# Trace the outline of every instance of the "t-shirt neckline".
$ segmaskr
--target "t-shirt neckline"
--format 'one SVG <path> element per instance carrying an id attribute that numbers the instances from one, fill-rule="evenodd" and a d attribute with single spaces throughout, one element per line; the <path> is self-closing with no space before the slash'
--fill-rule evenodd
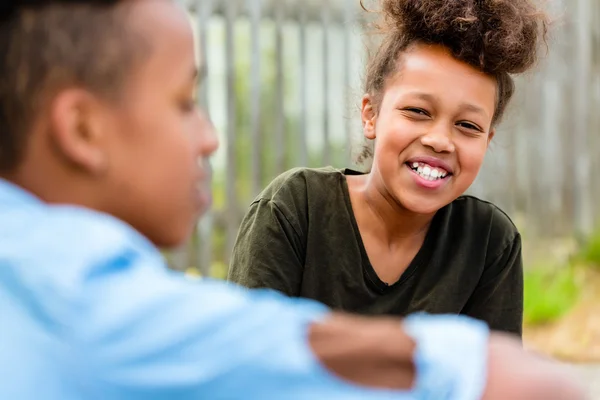
<path id="1" fill-rule="evenodd" d="M 435 214 L 429 227 L 423 244 L 407 268 L 396 282 L 389 284 L 381 280 L 370 261 L 365 247 L 351 203 L 349 190 L 346 178 L 347 175 L 364 175 L 364 173 L 348 168 L 342 170 L 342 177 L 341 181 L 344 201 L 348 212 L 350 216 L 351 223 L 361 254 L 361 262 L 363 273 L 368 283 L 373 289 L 382 294 L 401 286 L 411 278 L 417 270 L 427 263 L 431 256 L 435 243 L 436 233 L 439 228 L 439 211 Z"/>

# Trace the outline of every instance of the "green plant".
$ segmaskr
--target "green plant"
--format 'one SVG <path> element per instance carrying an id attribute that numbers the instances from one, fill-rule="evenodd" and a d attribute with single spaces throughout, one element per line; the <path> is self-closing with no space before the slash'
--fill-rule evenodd
<path id="1" fill-rule="evenodd" d="M 600 232 L 595 232 L 586 242 L 583 246 L 580 253 L 578 258 L 581 262 L 586 263 L 592 265 L 596 267 L 600 267 Z"/>
<path id="2" fill-rule="evenodd" d="M 537 268 L 527 271 L 524 277 L 524 323 L 530 325 L 537 325 L 554 322 L 565 314 L 574 306 L 578 299 L 580 288 L 576 278 L 576 271 L 574 267 L 570 266 L 565 266 L 557 269 Z"/>

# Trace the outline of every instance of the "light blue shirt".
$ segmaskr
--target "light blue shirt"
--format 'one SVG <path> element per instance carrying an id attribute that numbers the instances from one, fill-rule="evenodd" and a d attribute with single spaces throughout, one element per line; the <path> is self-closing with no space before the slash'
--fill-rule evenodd
<path id="1" fill-rule="evenodd" d="M 307 328 L 310 323 L 324 318 L 328 311 L 324 306 L 308 300 L 291 299 L 270 291 L 251 291 L 223 282 L 204 279 L 195 281 L 167 269 L 159 251 L 142 236 L 127 225 L 109 216 L 70 206 L 50 206 L 10 183 L 0 179 L 0 398 L 9 400 L 130 399 L 323 399 L 474 400 L 480 398 L 486 379 L 486 353 L 488 330 L 484 324 L 463 317 L 415 315 L 405 321 L 406 329 L 418 343 L 415 358 L 418 373 L 414 388 L 409 391 L 375 390 L 351 384 L 331 375 L 313 355 L 308 344 Z"/>

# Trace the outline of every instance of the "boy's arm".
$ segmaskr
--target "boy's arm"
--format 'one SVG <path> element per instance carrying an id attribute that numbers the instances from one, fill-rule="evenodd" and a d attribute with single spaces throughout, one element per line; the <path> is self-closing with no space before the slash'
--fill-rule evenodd
<path id="1" fill-rule="evenodd" d="M 488 332 L 483 323 L 460 317 L 413 316 L 402 322 L 391 319 L 366 318 L 332 314 L 319 304 L 299 299 L 290 299 L 273 291 L 250 291 L 225 283 L 210 281 L 192 282 L 166 271 L 158 257 L 130 254 L 123 255 L 91 274 L 82 293 L 82 309 L 86 310 L 85 324 L 78 324 L 80 368 L 85 371 L 87 388 L 98 398 L 124 399 L 211 398 L 310 399 L 315 398 L 342 399 L 479 399 L 485 390 Z M 527 357 L 520 351 L 514 361 Z M 490 399 L 505 398 L 492 392 Z"/>
<path id="2" fill-rule="evenodd" d="M 514 335 L 502 333 L 494 333 L 490 340 L 488 362 L 488 377 L 483 400 L 509 399 L 556 400 L 563 400 L 574 399 L 581 400 L 589 399 L 577 381 L 562 367 L 558 363 L 544 357 L 524 352 L 519 342 L 515 342 Z"/>

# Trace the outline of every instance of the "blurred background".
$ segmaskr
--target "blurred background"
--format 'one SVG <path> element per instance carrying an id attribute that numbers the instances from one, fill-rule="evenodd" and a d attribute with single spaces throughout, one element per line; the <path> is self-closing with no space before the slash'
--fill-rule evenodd
<path id="1" fill-rule="evenodd" d="M 206 61 L 209 76 L 199 90 L 199 98 L 220 133 L 221 146 L 214 159 L 214 204 L 212 212 L 200 221 L 196 235 L 188 247 L 168 254 L 171 267 L 195 274 L 223 278 L 241 218 L 254 197 L 278 174 L 294 166 L 368 168 L 353 161 L 363 146 L 359 114 L 366 50 L 374 45 L 365 23 L 374 16 L 361 10 L 359 0 L 189 0 L 184 2 L 196 31 L 199 56 Z M 600 169 L 600 0 L 546 0 L 546 6 L 555 19 L 548 50 L 536 69 L 518 78 L 516 95 L 494 139 L 483 168 L 470 193 L 500 205 L 518 225 L 524 237 L 526 343 L 567 361 L 600 362 L 600 281 L 600 181 L 594 173 Z M 377 10 L 376 1 L 364 2 Z"/>

